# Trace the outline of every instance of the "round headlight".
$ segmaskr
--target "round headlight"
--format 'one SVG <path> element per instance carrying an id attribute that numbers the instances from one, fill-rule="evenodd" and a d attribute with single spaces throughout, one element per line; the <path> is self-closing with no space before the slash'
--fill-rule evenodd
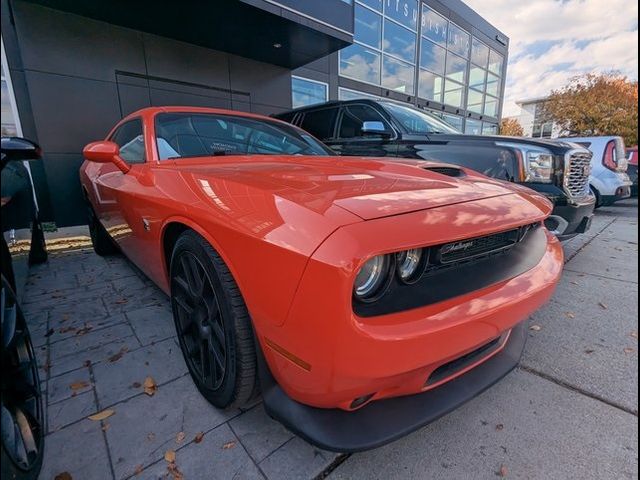
<path id="1" fill-rule="evenodd" d="M 361 301 L 372 301 L 379 297 L 384 291 L 388 285 L 390 278 L 390 273 L 393 256 L 389 255 L 380 255 L 370 259 L 362 266 L 357 275 L 354 284 L 354 296 Z"/>
<path id="2" fill-rule="evenodd" d="M 422 274 L 424 268 L 423 255 L 423 249 L 411 249 L 396 253 L 396 257 L 397 273 L 400 280 L 405 283 L 412 283 L 418 280 Z"/>

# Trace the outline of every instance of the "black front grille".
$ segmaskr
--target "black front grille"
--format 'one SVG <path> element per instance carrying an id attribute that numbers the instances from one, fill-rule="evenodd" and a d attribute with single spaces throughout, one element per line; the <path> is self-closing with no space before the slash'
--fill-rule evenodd
<path id="1" fill-rule="evenodd" d="M 502 337 L 498 337 L 474 350 L 443 365 L 434 370 L 425 383 L 425 386 L 432 385 L 455 374 L 498 349 L 502 345 L 500 341 Z"/>
<path id="2" fill-rule="evenodd" d="M 435 247 L 432 253 L 430 263 L 426 270 L 437 270 L 461 264 L 466 262 L 502 252 L 508 249 L 522 240 L 528 232 L 539 224 L 530 224 L 506 231 L 481 237 L 472 238 L 450 243 Z"/>

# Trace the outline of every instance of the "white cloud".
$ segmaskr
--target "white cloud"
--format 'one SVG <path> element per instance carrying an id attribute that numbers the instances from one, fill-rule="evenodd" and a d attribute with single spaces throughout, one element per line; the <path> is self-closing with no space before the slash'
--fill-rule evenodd
<path id="1" fill-rule="evenodd" d="M 617 70 L 634 79 L 638 79 L 638 3 L 634 0 L 538 0 L 524 1 L 502 0 L 466 0 L 467 4 L 510 38 L 509 59 L 503 116 L 517 115 L 519 110 L 514 101 L 545 96 L 553 89 L 561 87 L 572 77 L 583 73 Z"/>

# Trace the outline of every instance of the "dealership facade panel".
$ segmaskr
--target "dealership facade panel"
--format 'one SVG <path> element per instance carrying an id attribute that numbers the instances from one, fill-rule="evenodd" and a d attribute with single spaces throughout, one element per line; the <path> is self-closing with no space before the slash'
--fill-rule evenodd
<path id="1" fill-rule="evenodd" d="M 99 0 L 84 3 L 71 0 L 2 0 L 2 135 L 22 135 L 41 144 L 46 158 L 30 166 L 43 219 L 64 226 L 85 223 L 84 202 L 77 178 L 84 144 L 106 136 L 110 127 L 120 118 L 142 107 L 164 105 L 208 106 L 268 114 L 320 101 L 364 97 L 389 98 L 429 109 L 460 130 L 469 133 L 496 133 L 501 114 L 509 39 L 461 1 L 377 0 L 230 0 L 207 2 L 187 0 L 165 8 L 152 1 Z"/>

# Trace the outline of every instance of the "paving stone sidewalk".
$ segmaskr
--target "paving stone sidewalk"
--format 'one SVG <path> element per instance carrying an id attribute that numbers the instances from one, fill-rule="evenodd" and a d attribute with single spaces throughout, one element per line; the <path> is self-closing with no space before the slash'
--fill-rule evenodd
<path id="1" fill-rule="evenodd" d="M 598 214 L 590 232 L 564 244 L 568 262 L 564 278 L 553 301 L 533 316 L 542 327 L 529 341 L 522 368 L 509 375 L 503 382 L 448 416 L 398 442 L 364 454 L 344 456 L 314 448 L 267 417 L 259 400 L 246 410 L 220 411 L 209 405 L 193 386 L 177 343 L 168 299 L 121 256 L 101 258 L 88 249 L 52 254 L 49 263 L 32 269 L 23 304 L 34 339 L 46 398 L 47 433 L 42 479 L 51 479 L 66 471 L 75 479 L 173 478 L 163 455 L 170 449 L 176 452 L 175 464 L 186 479 L 311 479 L 329 474 L 331 478 L 494 478 L 504 464 L 513 473 L 512 478 L 634 478 L 637 467 L 637 365 L 637 326 L 627 316 L 634 308 L 637 320 L 637 226 L 629 228 L 637 215 L 637 202 L 630 205 Z M 153 397 L 144 393 L 145 378 L 153 378 L 158 387 Z M 86 417 L 107 409 L 115 413 L 98 422 Z M 597 298 L 605 299 L 608 311 L 590 304 Z M 611 336 L 612 325 L 601 324 L 605 318 L 623 333 Z M 600 254 L 605 247 L 616 263 Z M 573 312 L 575 322 L 567 322 L 566 311 Z"/>

